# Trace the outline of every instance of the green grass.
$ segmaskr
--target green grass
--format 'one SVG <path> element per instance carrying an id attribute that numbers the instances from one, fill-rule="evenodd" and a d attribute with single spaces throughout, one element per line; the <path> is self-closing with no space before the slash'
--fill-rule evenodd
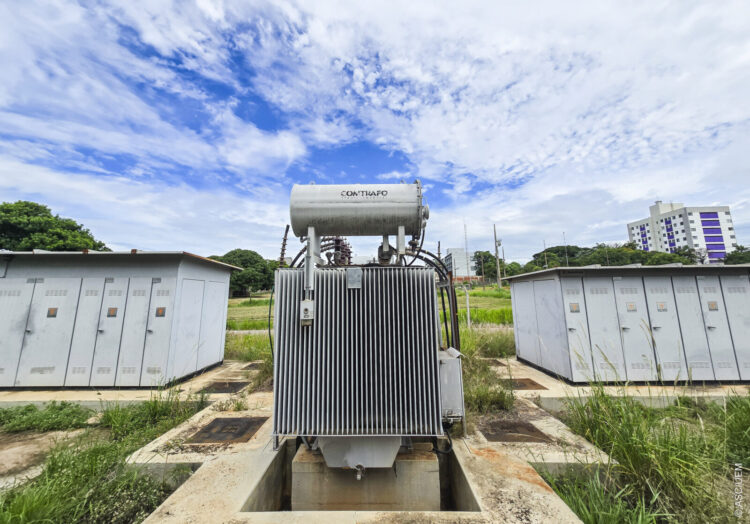
<path id="1" fill-rule="evenodd" d="M 39 477 L 0 494 L 0 523 L 52 522 L 111 523 L 141 522 L 172 492 L 168 479 L 156 479 L 126 466 L 126 457 L 151 440 L 185 420 L 204 406 L 204 398 L 182 401 L 170 390 L 166 393 L 158 393 L 149 401 L 138 405 L 124 406 L 113 404 L 105 405 L 99 429 L 90 429 L 71 441 L 62 443 L 52 450 Z"/>
<path id="2" fill-rule="evenodd" d="M 0 430 L 7 432 L 37 431 L 41 432 L 81 428 L 86 426 L 86 421 L 92 416 L 92 411 L 74 403 L 53 401 L 40 409 L 34 405 L 29 405 L 0 409 Z"/>
<path id="3" fill-rule="evenodd" d="M 480 356 L 491 358 L 506 358 L 515 355 L 515 339 L 512 329 L 480 329 L 476 328 L 470 329 L 460 326 L 460 335 L 462 351 L 477 351 Z"/>
<path id="4" fill-rule="evenodd" d="M 562 479 L 557 485 L 558 491 L 583 519 L 587 506 L 606 503 L 608 499 L 633 511 L 621 522 L 649 522 L 648 518 L 672 522 L 729 522 L 733 517 L 731 473 L 734 462 L 742 461 L 747 468 L 750 443 L 748 437 L 750 414 L 750 399 L 746 396 L 730 396 L 725 405 L 704 403 L 687 398 L 678 399 L 672 406 L 662 409 L 648 408 L 629 396 L 609 396 L 601 385 L 592 385 L 591 397 L 569 398 L 563 418 L 570 428 L 609 454 L 617 462 L 610 465 L 609 485 L 604 487 Z M 609 521 L 586 517 L 585 522 Z M 639 515 L 652 515 L 643 521 Z M 599 492 L 604 488 L 606 497 Z M 622 511 L 613 506 L 612 511 Z"/>
<path id="5" fill-rule="evenodd" d="M 667 514 L 653 512 L 648 508 L 654 505 L 652 500 L 648 504 L 641 498 L 634 497 L 625 490 L 603 484 L 598 475 L 584 477 L 573 475 L 555 477 L 542 473 L 543 478 L 560 496 L 563 500 L 585 524 L 625 523 L 642 524 L 656 523 L 668 518 Z"/>
<path id="6" fill-rule="evenodd" d="M 225 353 L 224 358 L 230 360 L 254 361 L 263 359 L 271 353 L 271 348 L 268 335 L 267 333 L 251 334 L 234 334 L 226 333 Z"/>
<path id="7" fill-rule="evenodd" d="M 268 329 L 268 318 L 264 319 L 242 319 L 238 320 L 234 319 L 228 319 L 226 328 L 229 330 L 261 330 Z M 271 323 L 271 328 L 273 328 L 273 323 Z"/>
<path id="8" fill-rule="evenodd" d="M 268 306 L 271 302 L 270 298 L 248 298 L 250 299 L 245 299 L 239 302 L 230 302 L 229 307 L 243 307 Z"/>
<path id="9" fill-rule="evenodd" d="M 512 408 L 514 400 L 512 389 L 502 382 L 484 358 L 482 346 L 476 343 L 476 338 L 472 338 L 472 330 L 461 330 L 462 343 L 461 351 L 463 355 L 462 362 L 464 395 L 465 407 L 467 411 L 467 418 L 472 418 L 477 415 L 500 410 L 508 410 Z M 464 336 L 469 342 L 464 344 Z"/>

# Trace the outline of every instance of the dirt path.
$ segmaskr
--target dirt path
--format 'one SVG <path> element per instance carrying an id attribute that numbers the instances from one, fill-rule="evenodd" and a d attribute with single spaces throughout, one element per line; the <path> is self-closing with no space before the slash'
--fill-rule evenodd
<path id="1" fill-rule="evenodd" d="M 55 431 L 43 433 L 24 432 L 20 433 L 8 433 L 0 432 L 0 490 L 12 487 L 15 483 L 37 476 L 41 470 L 44 460 L 50 450 L 58 443 L 78 434 L 84 430 L 76 430 L 74 431 Z"/>

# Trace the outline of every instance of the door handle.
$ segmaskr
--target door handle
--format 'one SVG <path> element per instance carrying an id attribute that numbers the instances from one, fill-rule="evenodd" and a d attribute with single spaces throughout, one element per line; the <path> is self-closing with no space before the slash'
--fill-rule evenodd
<path id="1" fill-rule="evenodd" d="M 96 330 L 100 333 L 103 333 L 104 331 L 104 329 L 100 328 L 99 328 Z"/>
<path id="2" fill-rule="evenodd" d="M 652 326 L 652 327 L 654 330 L 661 329 L 661 326 Z"/>
<path id="3" fill-rule="evenodd" d="M 571 332 L 575 332 L 576 330 L 576 328 L 573 328 L 572 327 L 568 328 L 568 331 Z"/>
<path id="4" fill-rule="evenodd" d="M 624 326 L 622 327 L 621 328 L 622 331 L 626 331 L 630 329 L 629 327 Z"/>
<path id="5" fill-rule="evenodd" d="M 32 330 L 28 328 L 24 330 L 26 331 L 25 332 L 30 334 L 31 332 L 32 334 Z"/>
<path id="6" fill-rule="evenodd" d="M 149 333 L 153 333 L 153 329 L 149 328 L 148 327 L 146 331 Z"/>
<path id="7" fill-rule="evenodd" d="M 716 329 L 716 326 L 707 326 L 707 329 Z"/>

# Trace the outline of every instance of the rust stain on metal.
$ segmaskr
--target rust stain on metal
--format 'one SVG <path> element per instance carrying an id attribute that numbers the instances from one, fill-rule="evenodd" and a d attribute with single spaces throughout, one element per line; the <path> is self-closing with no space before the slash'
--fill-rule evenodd
<path id="1" fill-rule="evenodd" d="M 554 492 L 530 465 L 496 450 L 489 448 L 473 448 L 472 453 L 488 461 L 493 467 L 497 471 L 504 476 L 514 478 L 531 485 L 537 486 L 547 492 Z"/>
<path id="2" fill-rule="evenodd" d="M 234 417 L 232 418 L 216 418 L 191 436 L 186 442 L 194 444 L 213 443 L 227 443 L 225 444 L 246 442 L 250 440 L 260 427 L 264 424 L 268 417 Z"/>

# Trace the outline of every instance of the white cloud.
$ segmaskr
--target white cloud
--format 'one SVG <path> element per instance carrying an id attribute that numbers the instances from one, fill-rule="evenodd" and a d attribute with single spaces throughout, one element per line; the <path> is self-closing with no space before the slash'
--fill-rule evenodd
<path id="1" fill-rule="evenodd" d="M 750 243 L 750 195 L 747 190 L 750 72 L 750 9 L 740 0 L 716 5 L 665 0 L 638 4 L 592 1 L 570 5 L 552 1 L 538 4 L 399 2 L 291 1 L 242 3 L 204 0 L 190 2 L 107 2 L 86 8 L 65 1 L 0 7 L 0 53 L 4 77 L 0 87 L 0 126 L 7 137 L 0 146 L 7 159 L 41 177 L 34 164 L 53 165 L 56 158 L 65 160 L 66 169 L 43 169 L 45 183 L 65 193 L 72 168 L 111 174 L 111 169 L 79 152 L 87 147 L 103 154 L 129 154 L 137 160 L 128 174 L 157 194 L 210 206 L 220 189 L 201 190 L 153 181 L 159 173 L 179 165 L 190 169 L 194 188 L 223 182 L 227 201 L 281 202 L 289 182 L 287 170 L 316 147 L 332 147 L 362 139 L 407 156 L 410 172 L 432 185 L 430 239 L 461 245 L 454 221 L 465 218 L 475 247 L 491 246 L 491 222 L 500 224 L 511 256 L 524 258 L 567 233 L 569 241 L 582 244 L 625 237 L 624 223 L 647 213 L 647 205 L 657 197 L 699 205 L 711 201 L 732 204 L 740 243 Z M 236 101 L 249 92 L 258 93 L 283 115 L 284 128 L 268 131 L 235 115 Z M 218 101 L 186 73 L 232 87 L 232 99 Z M 194 104 L 208 115 L 198 128 L 180 123 L 181 104 Z M 105 193 L 126 180 L 91 176 L 87 183 Z M 235 223 L 230 212 L 216 210 L 213 227 Z M 35 194 L 32 186 L 15 181 L 13 195 Z M 122 43 L 127 39 L 156 53 L 135 53 Z M 320 180 L 334 175 L 309 164 L 305 168 Z M 395 180 L 403 175 L 398 168 L 373 180 Z M 263 244 L 267 239 L 252 228 L 247 239 Z M 144 85 L 160 95 L 150 98 L 133 85 Z M 147 212 L 130 201 L 120 211 Z M 75 198 L 61 203 L 74 211 Z M 252 76 L 241 74 L 240 67 L 252 68 Z"/>

